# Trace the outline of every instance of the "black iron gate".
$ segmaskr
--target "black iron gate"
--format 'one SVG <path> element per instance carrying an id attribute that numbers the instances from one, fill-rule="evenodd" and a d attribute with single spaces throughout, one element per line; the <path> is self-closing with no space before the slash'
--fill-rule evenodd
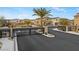
<path id="1" fill-rule="evenodd" d="M 42 29 L 42 33 L 44 33 L 44 28 L 42 27 L 29 27 L 27 28 L 12 28 L 12 32 L 11 33 L 11 29 L 9 28 L 4 28 L 0 29 L 1 35 L 0 36 L 3 37 L 16 37 L 18 35 L 37 35 L 38 33 L 37 34 L 36 30 L 41 29 Z M 12 33 L 12 35 L 10 34 Z"/>

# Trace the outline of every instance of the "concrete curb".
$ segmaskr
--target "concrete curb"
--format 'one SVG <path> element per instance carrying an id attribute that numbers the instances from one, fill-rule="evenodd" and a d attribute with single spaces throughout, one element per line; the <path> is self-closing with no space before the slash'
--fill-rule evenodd
<path id="1" fill-rule="evenodd" d="M 79 35 L 79 33 L 76 33 L 68 31 L 69 32 L 65 32 L 68 33 L 76 35 Z"/>
<path id="2" fill-rule="evenodd" d="M 62 32 L 75 35 L 79 35 L 79 33 L 68 31 L 67 31 L 55 30 L 56 31 Z"/>
<path id="3" fill-rule="evenodd" d="M 55 37 L 55 35 L 51 34 L 48 33 L 48 35 L 44 34 L 42 34 L 42 32 L 37 31 L 35 32 L 39 33 L 44 36 L 48 37 L 52 38 L 50 37 Z"/>
<path id="4" fill-rule="evenodd" d="M 55 37 L 55 35 L 51 34 L 45 35 L 47 34 L 41 34 L 43 35 L 50 38 Z"/>
<path id="5" fill-rule="evenodd" d="M 14 51 L 18 51 L 18 46 L 17 41 L 17 37 L 14 37 Z"/>

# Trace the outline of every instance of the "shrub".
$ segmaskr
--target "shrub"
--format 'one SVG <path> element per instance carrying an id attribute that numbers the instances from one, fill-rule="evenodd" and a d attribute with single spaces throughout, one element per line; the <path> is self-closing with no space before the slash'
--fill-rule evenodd
<path id="1" fill-rule="evenodd" d="M 2 31 L 0 31 L 0 38 L 2 38 Z"/>
<path id="2" fill-rule="evenodd" d="M 2 42 L 0 42 L 0 49 L 2 46 Z"/>
<path id="3" fill-rule="evenodd" d="M 58 29 L 64 31 L 66 31 L 66 26 L 59 26 Z"/>

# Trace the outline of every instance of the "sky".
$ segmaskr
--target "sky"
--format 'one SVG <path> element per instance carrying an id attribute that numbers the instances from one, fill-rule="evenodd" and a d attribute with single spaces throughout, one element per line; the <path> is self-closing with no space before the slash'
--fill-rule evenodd
<path id="1" fill-rule="evenodd" d="M 33 14 L 33 8 L 41 8 L 39 7 L 0 7 L 0 16 L 3 16 L 7 19 L 33 19 L 37 18 L 37 16 L 33 16 L 34 12 Z M 53 15 L 52 18 L 55 17 L 67 18 L 71 20 L 74 19 L 74 15 L 77 15 L 75 14 L 79 12 L 79 8 L 77 7 L 43 7 L 47 9 L 47 10 L 51 10 L 51 14 Z"/>

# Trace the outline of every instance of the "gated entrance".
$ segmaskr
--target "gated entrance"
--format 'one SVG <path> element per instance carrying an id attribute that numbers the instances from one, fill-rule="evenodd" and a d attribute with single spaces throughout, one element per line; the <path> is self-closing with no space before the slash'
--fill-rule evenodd
<path id="1" fill-rule="evenodd" d="M 44 29 L 43 27 L 28 27 L 26 28 L 13 28 L 13 36 L 17 36 L 18 34 L 21 35 L 19 34 L 23 35 L 21 34 L 30 35 L 35 35 L 36 33 L 35 34 L 36 30 L 41 29 L 43 30 L 42 33 L 44 33 Z M 34 33 L 33 34 L 33 32 L 34 32 Z"/>
<path id="2" fill-rule="evenodd" d="M 26 34 L 25 33 L 28 35 L 32 35 L 34 31 L 35 32 L 37 31 L 35 30 L 42 29 L 42 33 L 44 33 L 44 28 L 42 27 L 28 27 L 26 28 L 1 28 L 0 30 L 2 33 L 2 38 L 3 36 L 5 37 L 9 37 L 7 36 L 12 37 L 18 36 L 17 35 L 17 34 L 22 33 Z M 6 35 L 4 35 L 4 34 L 5 34 Z"/>

